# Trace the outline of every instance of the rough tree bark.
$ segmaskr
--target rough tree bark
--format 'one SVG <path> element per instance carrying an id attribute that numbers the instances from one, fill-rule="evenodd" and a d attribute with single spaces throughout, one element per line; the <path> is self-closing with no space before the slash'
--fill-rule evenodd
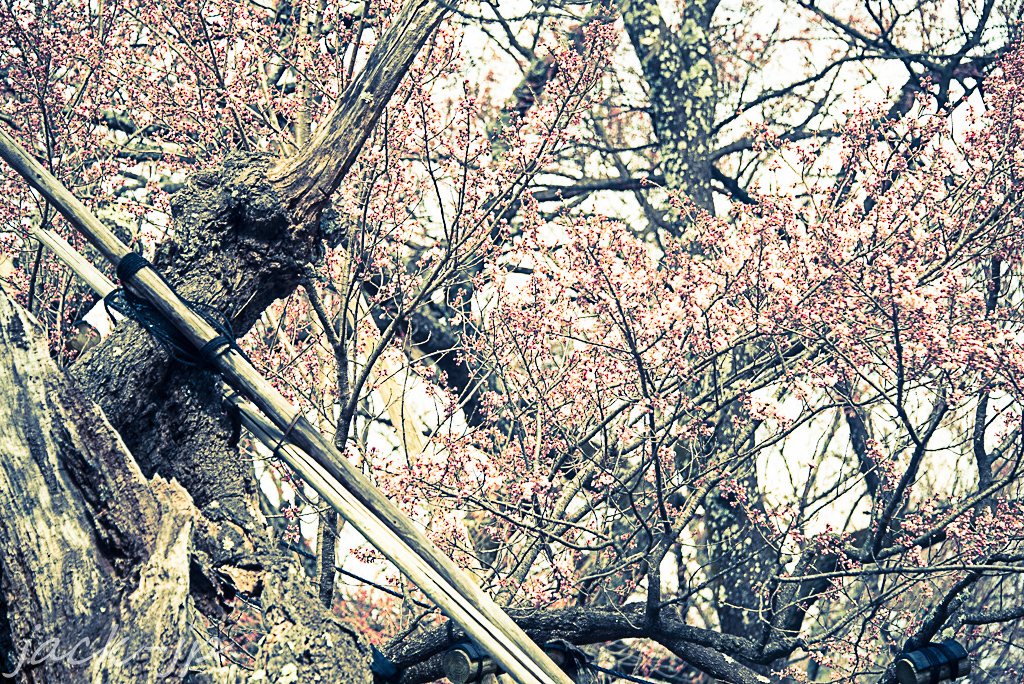
<path id="1" fill-rule="evenodd" d="M 710 154 L 716 104 L 719 98 L 717 76 L 709 38 L 710 22 L 719 3 L 709 0 L 685 3 L 678 28 L 668 26 L 657 3 L 649 0 L 619 0 L 618 5 L 630 40 L 643 68 L 643 75 L 651 90 L 651 116 L 658 143 L 666 186 L 687 196 L 700 208 L 713 213 Z"/>
<path id="2" fill-rule="evenodd" d="M 9 353 L 0 356 L 0 484 L 6 494 L 0 526 L 0 546 L 4 551 L 3 573 L 5 670 L 28 682 L 152 682 L 186 677 L 192 669 L 194 681 L 243 682 L 243 673 L 219 665 L 199 617 L 193 597 L 197 556 L 203 555 L 195 541 L 219 532 L 218 522 L 202 515 L 180 483 L 156 475 L 148 481 L 103 413 L 50 358 L 44 336 L 32 316 L 0 294 L 0 342 Z M 272 682 L 291 672 L 312 678 L 344 672 L 347 681 L 369 681 L 369 650 L 363 641 L 330 617 L 303 581 L 297 565 L 281 557 L 264 556 L 266 580 L 261 592 L 265 625 L 270 633 L 258 665 Z M 216 543 L 229 549 L 234 539 L 222 533 Z"/>
<path id="3" fill-rule="evenodd" d="M 31 316 L 0 295 L 0 341 L 7 353 L 0 355 L 0 465 L 5 514 L 0 519 L 0 544 L 4 548 L 3 589 L 7 622 L 5 672 L 21 670 L 28 681 L 78 681 L 82 674 L 45 658 L 50 652 L 83 661 L 102 647 L 115 625 L 138 625 L 130 631 L 130 653 L 143 646 L 173 646 L 188 633 L 188 546 L 197 513 L 187 493 L 178 484 L 159 477 L 148 483 L 101 412 L 57 370 L 50 359 L 44 337 Z M 151 680 L 137 671 L 144 660 L 114 674 L 115 681 Z M 103 665 L 101 659 L 83 662 L 90 680 Z M 81 638 L 89 641 L 73 649 Z"/>

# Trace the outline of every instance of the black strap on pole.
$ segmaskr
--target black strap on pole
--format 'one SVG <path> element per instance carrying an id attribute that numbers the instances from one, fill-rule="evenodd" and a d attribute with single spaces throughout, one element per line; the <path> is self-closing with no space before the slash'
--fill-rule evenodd
<path id="1" fill-rule="evenodd" d="M 956 679 L 960 677 L 960 656 L 946 643 L 936 643 L 931 645 L 943 654 L 949 663 L 950 667 L 950 679 Z"/>
<path id="2" fill-rule="evenodd" d="M 177 296 L 176 291 L 151 264 L 148 260 L 135 252 L 128 252 L 120 261 L 115 272 L 122 286 L 106 296 L 104 302 L 109 314 L 111 309 L 136 321 L 160 342 L 171 358 L 186 365 L 196 367 L 211 367 L 217 358 L 233 348 L 248 359 L 236 343 L 233 329 L 227 316 L 215 307 L 178 296 L 192 311 L 220 333 L 197 350 L 180 331 L 167 321 L 161 312 L 145 299 L 123 286 L 142 269 L 151 268 Z"/>
<path id="3" fill-rule="evenodd" d="M 135 252 L 128 252 L 121 260 L 117 266 L 116 273 L 119 280 L 123 283 L 130 279 L 141 270 L 151 265 L 149 261 Z"/>
<path id="4" fill-rule="evenodd" d="M 920 651 L 926 657 L 929 662 L 930 676 L 930 684 L 939 684 L 940 680 L 940 672 L 942 660 L 931 646 L 927 646 Z"/>

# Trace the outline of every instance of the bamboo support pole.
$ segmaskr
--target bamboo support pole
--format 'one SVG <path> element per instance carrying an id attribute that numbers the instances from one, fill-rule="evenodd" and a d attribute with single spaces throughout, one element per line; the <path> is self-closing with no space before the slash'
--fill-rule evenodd
<path id="1" fill-rule="evenodd" d="M 104 298 L 117 287 L 101 272 L 79 253 L 57 233 L 49 229 L 32 228 L 31 234 L 63 261 L 97 293 Z"/>
<path id="2" fill-rule="evenodd" d="M 228 389 L 225 393 L 226 402 L 237 408 L 242 425 L 297 472 L 303 473 L 304 480 L 326 501 L 347 520 L 388 559 L 403 571 L 410 580 L 430 596 L 436 595 L 442 598 L 435 603 L 448 615 L 461 614 L 473 619 L 476 631 L 490 633 L 495 641 L 503 639 L 489 618 L 474 605 L 457 594 L 451 595 L 445 590 L 446 582 L 432 566 L 412 551 L 394 531 L 384 524 L 354 496 L 343 487 L 311 457 L 289 442 L 283 433 L 258 412 L 255 407 Z"/>
<path id="3" fill-rule="evenodd" d="M 393 559 L 399 569 L 417 583 L 417 576 L 428 584 L 419 586 L 433 602 L 451 611 L 449 615 L 520 684 L 572 684 L 572 680 L 534 643 L 495 602 L 461 571 L 399 509 L 378 490 L 276 390 L 242 355 L 232 348 L 216 358 L 215 365 L 229 385 L 252 401 L 298 448 L 314 460 L 297 460 L 298 472 L 305 478 L 320 479 L 326 491 L 328 481 L 322 478 L 328 474 L 335 482 L 335 491 L 345 490 L 362 508 L 345 505 L 335 509 L 353 525 L 381 525 L 377 531 L 388 530 L 391 541 L 409 551 Z M 129 251 L 87 208 L 5 132 L 0 128 L 0 155 L 33 187 L 66 217 L 116 267 Z M 197 349 L 220 334 L 189 308 L 152 268 L 145 268 L 130 279 L 132 287 L 162 313 Z M 376 546 L 379 539 L 368 535 L 367 540 Z M 425 566 L 433 569 L 433 575 L 425 575 Z M 369 516 L 374 522 L 364 522 L 362 516 Z M 318 470 L 309 466 L 315 460 Z"/>

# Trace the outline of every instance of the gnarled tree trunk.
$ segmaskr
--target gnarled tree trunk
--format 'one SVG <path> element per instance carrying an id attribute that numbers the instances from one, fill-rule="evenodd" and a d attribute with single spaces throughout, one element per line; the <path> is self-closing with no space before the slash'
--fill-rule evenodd
<path id="1" fill-rule="evenodd" d="M 27 682 L 149 682 L 181 680 L 191 672 L 193 681 L 240 682 L 260 674 L 270 680 L 371 682 L 369 647 L 322 608 L 295 563 L 276 556 L 258 555 L 266 571 L 260 593 L 267 636 L 253 673 L 222 667 L 191 595 L 201 552 L 195 540 L 220 532 L 219 543 L 228 548 L 233 540 L 215 521 L 202 515 L 180 483 L 157 475 L 148 480 L 104 415 L 50 359 L 44 336 L 31 316 L 4 295 L 0 295 L 0 342 L 7 353 L 0 356 L 0 483 L 4 496 L 4 515 L 0 517 L 4 620 L 0 625 L 0 643 L 4 648 L 4 670 Z"/>

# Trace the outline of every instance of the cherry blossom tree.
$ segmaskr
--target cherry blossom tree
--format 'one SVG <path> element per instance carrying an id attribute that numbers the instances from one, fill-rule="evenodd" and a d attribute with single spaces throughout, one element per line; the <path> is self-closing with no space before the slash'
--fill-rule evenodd
<path id="1" fill-rule="evenodd" d="M 1024 56 L 1016 46 L 1018 8 L 993 3 L 715 3 L 479 4 L 208 1 L 175 7 L 149 2 L 3 2 L 3 126 L 189 299 L 224 311 L 250 358 L 539 643 L 558 638 L 585 648 L 601 666 L 662 681 L 893 681 L 897 655 L 951 637 L 970 648 L 977 682 L 1021 678 L 1021 373 L 1020 296 L 1022 129 L 1016 118 Z M 381 564 L 371 545 L 352 547 L 336 515 L 225 409 L 216 375 L 169 352 L 136 322 L 122 319 L 108 336 L 94 295 L 41 246 L 40 231 L 58 231 L 101 267 L 99 255 L 14 173 L 5 174 L 3 212 L 4 453 L 0 631 L 6 670 L 28 681 L 174 678 L 215 681 L 369 681 L 372 639 L 407 683 L 439 680 L 441 656 L 460 632 L 398 573 L 376 581 L 345 569 L 349 560 Z M 315 544 L 306 546 L 298 521 L 315 521 Z"/>

